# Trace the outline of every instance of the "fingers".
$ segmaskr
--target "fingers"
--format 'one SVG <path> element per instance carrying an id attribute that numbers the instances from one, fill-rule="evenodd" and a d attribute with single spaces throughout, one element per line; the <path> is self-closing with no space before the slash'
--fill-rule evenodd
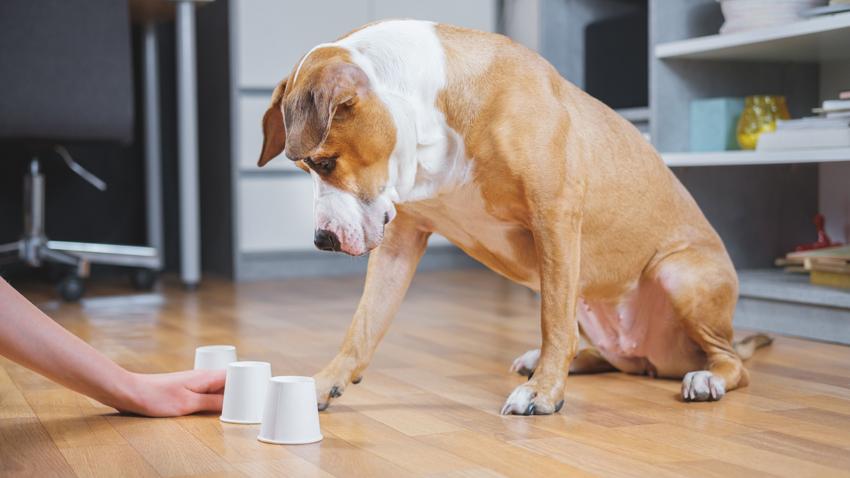
<path id="1" fill-rule="evenodd" d="M 194 394 L 194 401 L 195 403 L 194 410 L 188 413 L 203 412 L 220 412 L 222 408 L 223 398 L 223 394 Z"/>
<path id="2" fill-rule="evenodd" d="M 186 388 L 194 392 L 201 394 L 222 394 L 225 383 L 225 370 L 194 370 L 189 372 L 189 376 L 186 382 Z"/>
<path id="3" fill-rule="evenodd" d="M 222 410 L 223 396 L 223 391 L 225 383 L 225 370 L 193 370 L 185 383 L 185 387 L 192 393 L 192 410 L 188 413 L 203 412 L 218 412 Z"/>

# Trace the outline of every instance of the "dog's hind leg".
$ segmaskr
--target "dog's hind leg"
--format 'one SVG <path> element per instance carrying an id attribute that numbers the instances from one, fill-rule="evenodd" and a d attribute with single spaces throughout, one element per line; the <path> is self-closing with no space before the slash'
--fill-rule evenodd
<path id="1" fill-rule="evenodd" d="M 599 353 L 597 349 L 590 346 L 581 349 L 571 363 L 569 370 L 571 374 L 588 374 L 608 372 L 618 370 Z M 534 349 L 526 352 L 515 359 L 510 369 L 510 371 L 530 378 L 533 374 L 540 356 L 540 349 Z"/>
<path id="2" fill-rule="evenodd" d="M 514 360 L 510 368 L 510 372 L 516 373 L 523 376 L 530 377 L 533 375 L 540 357 L 540 349 L 532 349 L 522 354 Z"/>
<path id="3" fill-rule="evenodd" d="M 702 249 L 690 248 L 676 253 L 662 260 L 657 267 L 657 275 L 669 298 L 675 312 L 689 338 L 700 347 L 705 356 L 705 364 L 702 370 L 690 371 L 684 375 L 682 385 L 682 398 L 686 401 L 708 401 L 719 400 L 726 392 L 748 384 L 749 375 L 733 345 L 732 319 L 737 299 L 738 286 L 737 277 L 731 264 L 723 249 L 708 248 Z"/>
<path id="4" fill-rule="evenodd" d="M 609 372 L 617 370 L 617 368 L 601 355 L 599 351 L 594 347 L 588 347 L 580 350 L 576 357 L 570 364 L 570 374 L 589 374 Z"/>

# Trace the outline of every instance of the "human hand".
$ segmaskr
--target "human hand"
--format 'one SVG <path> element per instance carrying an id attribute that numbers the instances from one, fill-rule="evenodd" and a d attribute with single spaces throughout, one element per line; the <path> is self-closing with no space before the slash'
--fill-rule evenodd
<path id="1" fill-rule="evenodd" d="M 203 411 L 221 411 L 225 381 L 225 370 L 191 370 L 181 372 L 157 374 L 132 373 L 132 390 L 126 404 L 119 404 L 115 407 L 121 411 L 153 417 L 169 417 L 186 415 Z"/>

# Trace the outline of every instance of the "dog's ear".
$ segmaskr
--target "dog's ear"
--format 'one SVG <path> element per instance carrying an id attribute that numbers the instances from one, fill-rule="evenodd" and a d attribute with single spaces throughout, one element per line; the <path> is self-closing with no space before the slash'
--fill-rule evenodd
<path id="1" fill-rule="evenodd" d="M 261 153 L 258 162 L 258 166 L 261 167 L 280 154 L 285 149 L 286 133 L 283 115 L 281 107 L 282 98 L 287 84 L 288 78 L 284 78 L 275 88 L 272 97 L 272 102 L 263 117 L 262 126 L 264 138 Z"/>
<path id="2" fill-rule="evenodd" d="M 360 99 L 366 95 L 370 87 L 368 78 L 361 68 L 344 60 L 323 66 L 321 71 L 312 78 L 308 86 L 297 92 L 293 92 L 293 98 L 287 100 L 283 106 L 290 129 L 287 135 L 286 153 L 289 158 L 300 158 L 308 156 L 310 152 L 326 140 L 335 116 L 352 110 Z"/>

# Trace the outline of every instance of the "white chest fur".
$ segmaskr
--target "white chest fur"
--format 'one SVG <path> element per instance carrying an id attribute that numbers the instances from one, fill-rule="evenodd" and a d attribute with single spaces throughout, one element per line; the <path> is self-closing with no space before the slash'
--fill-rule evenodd
<path id="1" fill-rule="evenodd" d="M 539 288 L 539 279 L 535 262 L 529 260 L 534 254 L 533 245 L 528 234 L 520 225 L 502 220 L 489 212 L 480 190 L 473 182 L 431 199 L 405 204 L 406 209 L 423 218 L 433 231 L 442 235 L 456 245 L 491 267 L 535 290 Z"/>

